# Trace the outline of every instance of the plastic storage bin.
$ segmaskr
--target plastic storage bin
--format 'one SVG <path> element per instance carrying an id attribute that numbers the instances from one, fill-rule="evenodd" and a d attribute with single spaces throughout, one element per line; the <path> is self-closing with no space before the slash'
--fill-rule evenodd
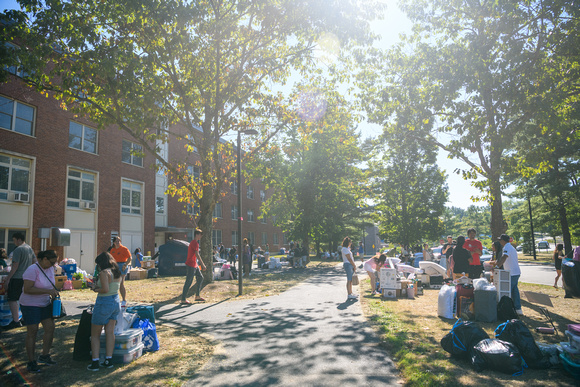
<path id="1" fill-rule="evenodd" d="M 565 370 L 571 374 L 574 378 L 580 380 L 580 364 L 577 364 L 573 363 L 569 360 L 568 359 L 565 354 L 561 353 L 559 356 L 561 360 L 563 366 Z"/>
<path id="2" fill-rule="evenodd" d="M 560 344 L 564 352 L 564 353 L 570 361 L 578 365 L 580 365 L 580 349 L 578 349 L 571 347 L 569 343 L 564 342 L 560 343 Z"/>
<path id="3" fill-rule="evenodd" d="M 130 349 L 116 349 L 113 351 L 112 362 L 115 364 L 127 364 L 141 357 L 143 353 L 144 345 L 145 344 L 141 343 L 140 344 Z M 105 348 L 101 347 L 100 352 L 100 360 L 102 363 L 105 359 Z"/>
<path id="4" fill-rule="evenodd" d="M 69 280 L 72 280 L 72 276 L 77 270 L 77 265 L 75 264 L 68 264 L 64 265 L 61 265 L 61 267 L 66 274 Z"/>
<path id="5" fill-rule="evenodd" d="M 565 334 L 569 339 L 570 346 L 576 349 L 580 349 L 580 335 L 576 335 L 573 333 L 567 330 L 566 329 Z"/>
<path id="6" fill-rule="evenodd" d="M 114 348 L 115 350 L 119 349 L 128 350 L 133 348 L 141 344 L 143 332 L 141 329 L 128 329 L 119 335 L 115 335 L 115 344 Z M 100 336 L 101 348 L 104 348 L 106 344 L 106 337 L 104 333 Z"/>

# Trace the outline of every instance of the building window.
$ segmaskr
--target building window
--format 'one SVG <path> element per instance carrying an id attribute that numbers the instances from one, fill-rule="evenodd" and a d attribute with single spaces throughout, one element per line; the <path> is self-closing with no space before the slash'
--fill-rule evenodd
<path id="1" fill-rule="evenodd" d="M 127 140 L 122 140 L 122 161 L 133 165 L 143 167 L 143 157 L 141 156 L 142 152 L 142 146 Z"/>
<path id="2" fill-rule="evenodd" d="M 73 169 L 69 169 L 68 173 L 67 190 L 67 207 L 89 209 L 95 209 L 95 186 L 96 176 L 94 173 L 90 173 Z"/>
<path id="3" fill-rule="evenodd" d="M 238 242 L 238 236 L 237 231 L 233 231 L 231 232 L 232 238 L 232 246 L 237 246 Z"/>
<path id="4" fill-rule="evenodd" d="M 254 211 L 250 209 L 248 211 L 247 209 L 247 214 L 248 218 L 247 221 L 249 222 L 253 222 L 255 221 L 254 216 Z"/>
<path id="5" fill-rule="evenodd" d="M 1 128 L 32 136 L 33 134 L 35 115 L 35 109 L 32 107 L 10 99 L 0 96 L 0 128 Z"/>
<path id="6" fill-rule="evenodd" d="M 216 229 L 212 230 L 212 245 L 215 246 L 219 246 L 222 242 L 222 231 L 220 230 L 214 230 Z"/>
<path id="7" fill-rule="evenodd" d="M 142 184 L 125 180 L 122 181 L 121 209 L 122 213 L 129 214 L 140 215 L 141 213 Z"/>
<path id="8" fill-rule="evenodd" d="M 264 190 L 260 190 L 260 199 L 263 204 L 266 200 L 266 192 Z"/>
<path id="9" fill-rule="evenodd" d="M 255 233 L 253 232 L 248 232 L 248 240 L 249 244 L 254 245 L 255 245 Z"/>
<path id="10" fill-rule="evenodd" d="M 262 232 L 262 245 L 266 245 L 268 243 L 267 238 L 267 232 Z"/>
<path id="11" fill-rule="evenodd" d="M 266 224 L 267 222 L 267 218 L 266 216 L 262 214 L 262 216 L 260 218 L 262 224 Z"/>
<path id="12" fill-rule="evenodd" d="M 81 124 L 71 121 L 69 128 L 69 147 L 87 152 L 97 154 L 97 132 L 96 130 Z"/>
<path id="13" fill-rule="evenodd" d="M 279 243 L 278 239 L 278 235 L 279 234 L 275 233 L 273 235 L 273 243 L 274 245 L 278 245 Z"/>
<path id="14" fill-rule="evenodd" d="M 231 205 L 231 219 L 234 220 L 238 220 L 239 215 L 238 214 L 238 207 L 235 205 Z"/>
<path id="15" fill-rule="evenodd" d="M 25 71 L 24 71 L 22 66 L 20 65 L 16 65 L 12 66 L 3 66 L 6 71 L 19 77 L 25 77 L 29 74 Z M 17 52 L 16 51 L 20 50 L 20 47 L 8 42 L 4 42 L 4 46 L 9 50 L 13 51 Z M 17 55 L 17 59 L 20 64 L 21 60 Z"/>
<path id="16" fill-rule="evenodd" d="M 286 234 L 283 234 L 283 243 L 284 245 L 288 245 L 288 240 Z"/>
<path id="17" fill-rule="evenodd" d="M 252 186 L 248 186 L 247 189 L 247 198 L 250 199 L 254 199 L 254 191 Z"/>
<path id="18" fill-rule="evenodd" d="M 29 182 L 30 176 L 31 160 L 8 156 L 0 153 L 0 199 L 5 200 L 15 200 L 17 197 L 23 201 L 25 201 L 20 193 L 29 194 Z"/>
<path id="19" fill-rule="evenodd" d="M 0 228 L 0 248 L 6 249 L 8 255 L 17 247 L 13 242 L 12 236 L 17 232 L 22 232 L 25 236 L 25 240 L 28 240 L 28 238 L 26 230 L 20 229 L 14 229 Z"/>
<path id="20" fill-rule="evenodd" d="M 231 188 L 231 194 L 236 195 L 238 194 L 238 186 L 237 181 L 233 181 L 230 186 Z"/>
<path id="21" fill-rule="evenodd" d="M 276 225 L 276 216 L 272 216 L 272 224 L 275 225 Z"/>
<path id="22" fill-rule="evenodd" d="M 197 216 L 200 214 L 200 208 L 198 203 L 197 202 L 192 205 L 188 203 L 186 207 L 186 210 L 187 214 Z"/>
<path id="23" fill-rule="evenodd" d="M 188 166 L 188 174 L 194 177 L 194 181 L 198 181 L 200 179 L 201 173 L 201 168 L 198 166 Z"/>
<path id="24" fill-rule="evenodd" d="M 156 213 L 160 214 L 164 214 L 165 212 L 165 198 L 163 197 L 156 197 Z"/>
<path id="25" fill-rule="evenodd" d="M 217 202 L 214 208 L 213 214 L 213 218 L 222 218 L 222 204 Z"/>

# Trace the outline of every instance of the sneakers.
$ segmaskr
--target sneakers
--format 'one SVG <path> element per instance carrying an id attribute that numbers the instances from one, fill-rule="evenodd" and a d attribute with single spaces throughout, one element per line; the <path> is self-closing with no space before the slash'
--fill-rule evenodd
<path id="1" fill-rule="evenodd" d="M 353 293 L 348 295 L 348 299 L 355 299 L 359 296 L 358 295 Z"/>
<path id="2" fill-rule="evenodd" d="M 9 330 L 22 327 L 23 326 L 21 322 L 22 321 L 14 321 L 14 320 L 8 324 L 4 329 L 7 330 Z"/>
<path id="3" fill-rule="evenodd" d="M 524 316 L 522 309 L 517 309 L 516 312 L 516 314 L 520 316 Z"/>
<path id="4" fill-rule="evenodd" d="M 105 359 L 105 361 L 99 365 L 102 367 L 105 368 L 113 368 L 114 366 L 113 362 L 112 364 L 112 359 Z"/>
<path id="5" fill-rule="evenodd" d="M 36 361 L 31 361 L 27 363 L 27 369 L 30 373 L 31 372 L 37 373 L 41 371 Z"/>
<path id="6" fill-rule="evenodd" d="M 100 368 L 99 361 L 97 360 L 93 360 L 89 366 L 87 366 L 87 370 L 92 371 L 98 371 Z"/>
<path id="7" fill-rule="evenodd" d="M 373 294 L 371 295 L 380 295 L 381 293 L 377 291 L 375 291 L 371 293 Z"/>
<path id="8" fill-rule="evenodd" d="M 126 307 L 126 302 L 124 299 L 121 303 L 121 307 L 123 308 Z"/>
<path id="9" fill-rule="evenodd" d="M 53 360 L 51 358 L 50 354 L 48 355 L 40 355 L 38 358 L 38 362 L 39 364 L 52 365 L 56 365 L 57 363 Z"/>

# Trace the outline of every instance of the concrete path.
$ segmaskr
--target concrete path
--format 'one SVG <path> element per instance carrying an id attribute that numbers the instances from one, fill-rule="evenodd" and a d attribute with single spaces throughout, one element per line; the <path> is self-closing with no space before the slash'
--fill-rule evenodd
<path id="1" fill-rule="evenodd" d="M 346 301 L 345 276 L 341 267 L 321 273 L 279 295 L 251 300 L 245 300 L 187 306 L 169 305 L 160 308 L 156 315 L 156 319 L 195 328 L 200 333 L 209 334 L 222 344 L 214 357 L 188 385 L 233 386 L 384 386 L 401 384 L 397 371 L 389 357 L 378 345 L 378 339 L 363 317 L 359 301 Z"/>

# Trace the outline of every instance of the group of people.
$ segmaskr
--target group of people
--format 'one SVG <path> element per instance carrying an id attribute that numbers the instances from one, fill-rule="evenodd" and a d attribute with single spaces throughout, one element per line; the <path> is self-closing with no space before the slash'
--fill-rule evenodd
<path id="1" fill-rule="evenodd" d="M 56 365 L 50 354 L 55 330 L 52 302 L 60 295 L 55 283 L 55 267 L 59 258 L 56 250 L 44 250 L 35 255 L 33 249 L 26 243 L 24 233 L 16 232 L 13 236 L 13 241 L 16 247 L 12 253 L 12 265 L 6 280 L 7 296 L 13 319 L 8 328 L 10 329 L 26 326 L 27 332 L 25 340 L 25 347 L 28 360 L 27 367 L 28 372 L 40 372 L 40 365 Z M 102 367 L 109 368 L 113 367 L 112 359 L 115 341 L 114 329 L 121 304 L 119 294 L 120 290 L 125 301 L 126 293 L 121 288 L 131 255 L 127 248 L 122 245 L 120 238 L 116 237 L 109 252 L 103 252 L 95 258 L 96 269 L 92 288 L 97 294 L 92 316 L 91 337 L 92 363 L 86 368 L 92 371 L 97 371 Z M 43 328 L 42 354 L 36 357 L 36 340 L 40 324 Z M 106 343 L 104 363 L 100 363 L 100 336 L 105 327 Z M 19 309 L 22 314 L 22 321 L 19 317 Z"/>

